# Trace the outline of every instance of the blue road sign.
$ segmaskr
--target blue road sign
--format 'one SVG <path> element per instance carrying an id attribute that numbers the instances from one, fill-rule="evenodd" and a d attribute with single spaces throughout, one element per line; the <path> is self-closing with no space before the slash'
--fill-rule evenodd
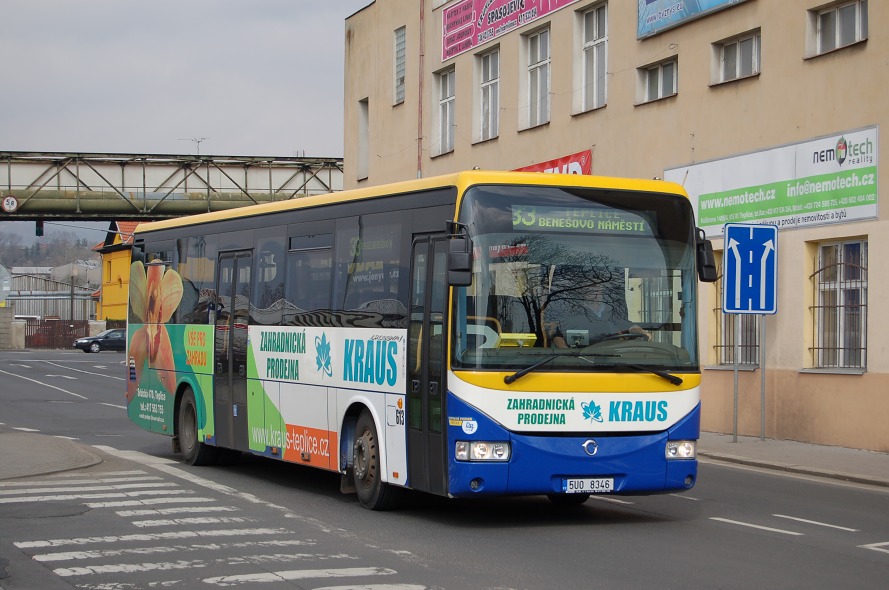
<path id="1" fill-rule="evenodd" d="M 777 227 L 772 225 L 734 224 L 726 224 L 724 234 L 723 273 L 723 309 L 724 313 L 749 314 L 775 314 L 777 310 Z"/>

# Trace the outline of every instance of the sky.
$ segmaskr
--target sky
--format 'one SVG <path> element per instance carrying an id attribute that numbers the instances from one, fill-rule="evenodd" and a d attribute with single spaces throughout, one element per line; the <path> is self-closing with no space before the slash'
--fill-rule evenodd
<path id="1" fill-rule="evenodd" d="M 345 18 L 372 2 L 363 0 L 0 0 L 0 151 L 334 157 L 343 156 L 343 78 Z M 33 237 L 33 223 L 0 223 L 0 233 L 14 232 Z"/>
<path id="2" fill-rule="evenodd" d="M 0 0 L 0 80 L 0 150 L 186 154 L 233 155 L 341 157 L 343 153 L 343 58 L 345 18 L 371 2 L 367 0 Z"/>

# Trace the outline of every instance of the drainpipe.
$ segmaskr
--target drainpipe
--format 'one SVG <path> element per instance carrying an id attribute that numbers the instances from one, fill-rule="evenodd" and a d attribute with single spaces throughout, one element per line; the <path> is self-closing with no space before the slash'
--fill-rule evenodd
<path id="1" fill-rule="evenodd" d="M 423 142 L 423 116 L 424 82 L 425 42 L 425 10 L 426 0 L 421 0 L 419 3 L 420 8 L 419 19 L 419 67 L 418 90 L 417 156 L 417 178 L 423 178 L 422 164 Z"/>

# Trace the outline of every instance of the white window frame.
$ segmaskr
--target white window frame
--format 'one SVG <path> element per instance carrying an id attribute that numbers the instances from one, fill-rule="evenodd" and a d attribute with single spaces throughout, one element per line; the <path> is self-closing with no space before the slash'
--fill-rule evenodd
<path id="1" fill-rule="evenodd" d="M 847 47 L 868 39 L 868 0 L 853 0 L 838 2 L 808 11 L 806 43 L 808 56 L 817 56 Z M 832 26 L 827 26 L 832 19 Z"/>
<path id="2" fill-rule="evenodd" d="M 525 78 L 525 86 L 527 101 L 527 117 L 520 127 L 525 128 L 535 127 L 549 122 L 550 118 L 551 61 L 550 54 L 550 29 L 546 27 L 522 36 L 523 50 L 523 56 L 526 62 L 527 74 Z"/>
<path id="3" fill-rule="evenodd" d="M 494 49 L 478 55 L 476 59 L 478 86 L 478 119 L 476 125 L 476 137 L 478 141 L 486 141 L 499 136 L 500 104 L 500 50 L 498 46 Z"/>
<path id="4" fill-rule="evenodd" d="M 813 366 L 819 369 L 842 369 L 867 370 L 867 355 L 868 243 L 866 239 L 859 239 L 819 244 L 813 281 L 815 304 L 812 309 L 815 329 L 813 348 Z M 857 256 L 851 256 L 853 250 L 857 250 Z"/>
<path id="5" fill-rule="evenodd" d="M 579 13 L 580 26 L 581 56 L 580 80 L 581 88 L 581 112 L 592 110 L 605 106 L 607 100 L 608 26 L 608 4 L 604 2 L 591 7 Z"/>
<path id="6" fill-rule="evenodd" d="M 456 96 L 456 69 L 452 67 L 435 74 L 435 88 L 437 99 L 436 132 L 435 150 L 434 155 L 440 155 L 454 151 L 455 131 L 456 125 L 455 118 Z"/>
<path id="7" fill-rule="evenodd" d="M 761 70 L 761 31 L 757 29 L 713 44 L 713 66 L 711 70 L 711 79 L 713 83 L 722 83 L 757 76 Z M 749 67 L 745 69 L 745 57 Z"/>
<path id="8" fill-rule="evenodd" d="M 655 101 L 678 94 L 678 57 L 673 57 L 667 60 L 645 66 L 637 69 L 637 102 L 641 104 Z M 668 69 L 671 73 L 669 81 L 665 79 L 665 73 Z M 654 80 L 657 92 L 653 94 L 651 86 Z"/>
<path id="9" fill-rule="evenodd" d="M 405 81 L 406 71 L 406 27 L 402 26 L 394 31 L 394 57 L 393 62 L 394 72 L 393 105 L 403 104 L 405 100 L 405 93 L 406 85 Z"/>

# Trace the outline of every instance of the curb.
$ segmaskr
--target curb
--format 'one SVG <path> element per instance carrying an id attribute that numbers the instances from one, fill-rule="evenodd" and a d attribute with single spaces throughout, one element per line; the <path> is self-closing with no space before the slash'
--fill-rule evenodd
<path id="1" fill-rule="evenodd" d="M 86 468 L 103 462 L 103 458 L 90 450 L 88 446 L 76 443 L 68 439 L 42 434 L 19 432 L 0 433 L 0 480 L 7 480 L 45 475 Z"/>
<path id="2" fill-rule="evenodd" d="M 699 451 L 697 455 L 717 461 L 732 463 L 802 475 L 814 476 L 867 485 L 889 488 L 889 480 L 854 474 L 822 469 L 794 464 L 771 462 L 715 452 Z"/>

